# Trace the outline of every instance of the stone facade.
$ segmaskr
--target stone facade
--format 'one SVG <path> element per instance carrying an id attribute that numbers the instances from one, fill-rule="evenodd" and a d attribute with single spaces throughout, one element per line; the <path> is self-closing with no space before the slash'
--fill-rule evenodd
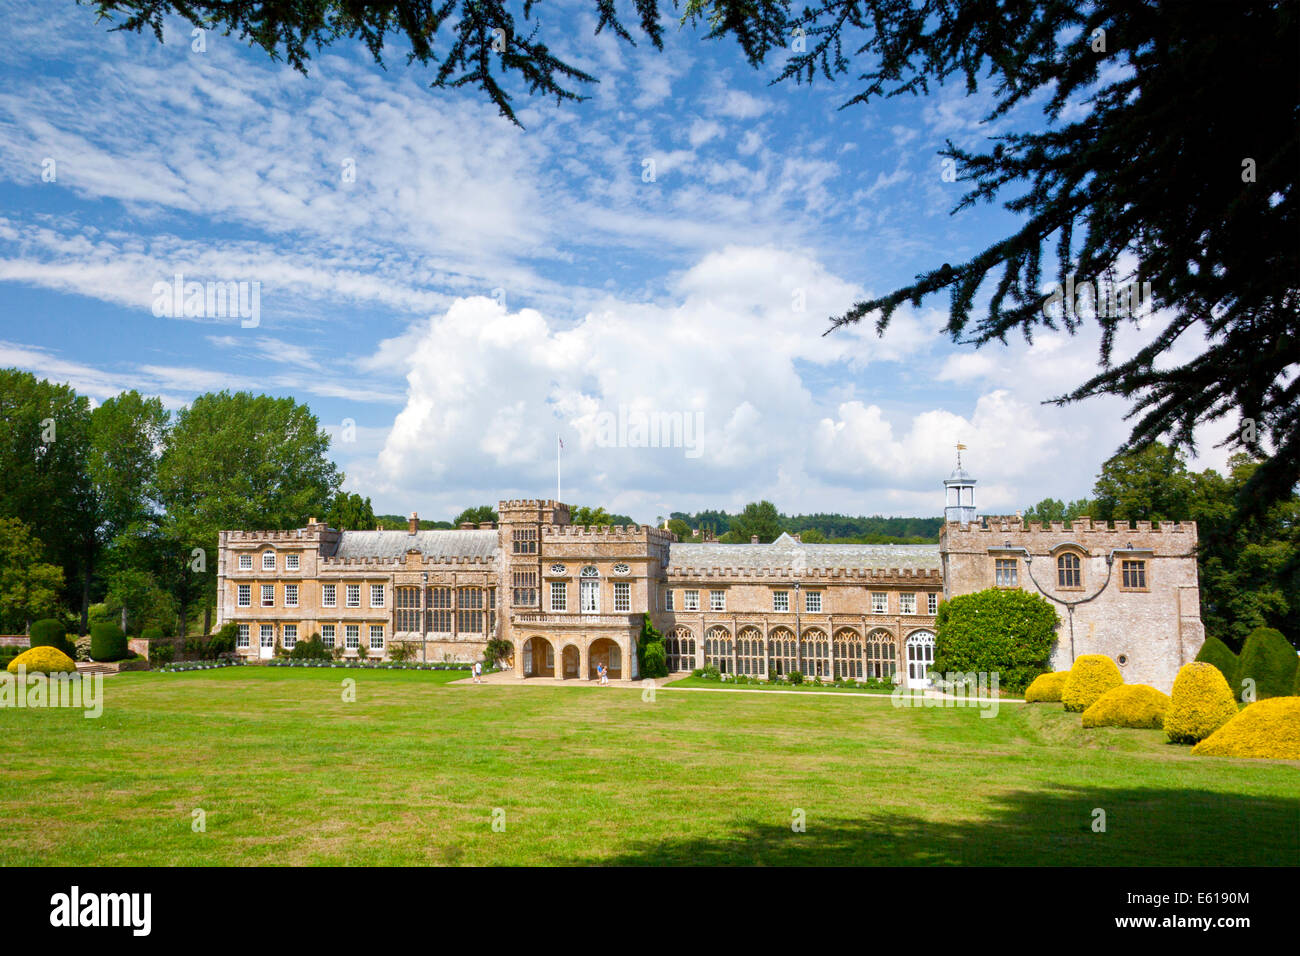
<path id="1" fill-rule="evenodd" d="M 489 638 L 503 638 L 515 648 L 511 666 L 518 677 L 594 678 L 601 663 L 614 679 L 639 677 L 635 645 L 645 613 L 664 635 L 672 672 L 711 665 L 726 673 L 765 677 L 797 670 L 808 676 L 890 679 L 900 674 L 912 687 L 928 683 L 937 607 L 942 598 L 1000 585 L 1038 591 L 1056 603 L 1063 621 L 1052 665 L 1064 670 L 1079 653 L 1107 653 L 1119 662 L 1128 680 L 1168 689 L 1180 665 L 1193 658 L 1203 640 L 1197 585 L 1195 525 L 1186 522 L 1113 529 L 1087 520 L 1044 528 L 1014 519 L 974 519 L 974 502 L 957 492 L 962 520 L 946 522 L 938 545 L 895 546 L 806 544 L 787 534 L 768 544 L 680 543 L 667 531 L 647 526 L 581 527 L 571 525 L 568 505 L 551 500 L 501 500 L 498 523 L 443 531 L 419 531 L 414 514 L 406 531 L 336 531 L 319 522 L 288 532 L 227 531 L 220 534 L 218 621 L 240 624 L 239 654 L 262 659 L 302 638 L 318 634 L 353 658 L 363 646 L 369 656 L 390 657 L 395 643 L 409 645 L 417 661 L 480 660 Z M 944 485 L 975 485 L 960 467 Z"/>

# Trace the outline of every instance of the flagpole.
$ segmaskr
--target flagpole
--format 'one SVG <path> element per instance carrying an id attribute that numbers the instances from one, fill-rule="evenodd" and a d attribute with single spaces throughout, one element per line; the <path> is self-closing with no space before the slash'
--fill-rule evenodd
<path id="1" fill-rule="evenodd" d="M 556 500 L 557 504 L 562 502 L 561 485 L 561 468 L 562 440 L 557 434 L 557 491 Z"/>

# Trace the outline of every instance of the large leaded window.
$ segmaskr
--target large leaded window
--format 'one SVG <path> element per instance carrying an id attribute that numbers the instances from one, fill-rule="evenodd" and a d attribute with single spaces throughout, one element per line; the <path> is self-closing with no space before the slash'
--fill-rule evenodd
<path id="1" fill-rule="evenodd" d="M 667 661 L 667 666 L 670 672 L 687 671 L 694 669 L 695 665 L 695 641 L 689 628 L 682 626 L 674 629 L 670 636 L 665 640 L 665 649 Z"/>
<path id="2" fill-rule="evenodd" d="M 807 613 L 820 614 L 822 611 L 822 593 L 818 591 L 809 591 L 805 593 L 805 610 Z"/>
<path id="3" fill-rule="evenodd" d="M 512 534 L 513 554 L 537 554 L 537 530 L 534 528 L 516 529 Z"/>
<path id="4" fill-rule="evenodd" d="M 538 606 L 538 580 L 536 571 L 513 571 L 512 576 L 512 604 L 516 606 Z"/>
<path id="5" fill-rule="evenodd" d="M 1146 560 L 1124 559 L 1121 563 L 1121 587 L 1126 590 L 1147 590 Z"/>
<path id="6" fill-rule="evenodd" d="M 836 633 L 834 647 L 835 669 L 834 677 L 861 679 L 863 675 L 863 663 L 862 658 L 863 646 L 857 633 L 849 629 L 844 629 Z"/>
<path id="7" fill-rule="evenodd" d="M 881 680 L 892 680 L 896 670 L 897 649 L 892 634 L 886 631 L 875 631 L 868 635 L 864 648 L 866 677 Z"/>
<path id="8" fill-rule="evenodd" d="M 773 611 L 779 613 L 785 613 L 790 610 L 789 599 L 789 591 L 773 591 Z"/>
<path id="9" fill-rule="evenodd" d="M 464 633 L 481 633 L 484 629 L 484 592 L 482 588 L 476 587 L 463 587 L 458 589 L 457 596 L 457 631 Z"/>
<path id="10" fill-rule="evenodd" d="M 614 590 L 614 609 L 616 613 L 625 613 L 630 612 L 631 601 L 630 600 L 630 582 L 615 582 L 613 586 Z"/>
<path id="11" fill-rule="evenodd" d="M 872 614 L 884 614 L 888 613 L 888 592 L 873 592 L 871 596 L 872 604 Z"/>
<path id="12" fill-rule="evenodd" d="M 763 661 L 764 651 L 762 634 L 757 628 L 745 627 L 740 630 L 736 644 L 737 673 L 752 676 L 767 676 Z"/>
<path id="13" fill-rule="evenodd" d="M 819 629 L 813 628 L 804 632 L 804 638 L 801 646 L 802 652 L 803 673 L 807 676 L 830 677 L 830 671 L 829 642 L 825 633 Z"/>
<path id="14" fill-rule="evenodd" d="M 912 615 L 916 614 L 917 606 L 915 593 L 903 593 L 899 595 L 900 599 L 900 614 L 907 615 Z"/>
<path id="15" fill-rule="evenodd" d="M 560 581 L 554 581 L 550 583 L 550 603 L 551 611 L 556 612 L 567 612 L 567 586 L 566 582 Z"/>
<path id="16" fill-rule="evenodd" d="M 452 630 L 452 590 L 448 587 L 430 586 L 428 590 L 429 622 L 429 630 L 434 633 L 449 634 Z"/>
<path id="17" fill-rule="evenodd" d="M 699 591 L 693 589 L 683 590 L 683 611 L 699 611 Z"/>
<path id="18" fill-rule="evenodd" d="M 768 643 L 768 651 L 769 671 L 774 671 L 779 677 L 798 669 L 798 653 L 793 632 L 785 628 L 776 628 L 771 633 Z"/>
<path id="19" fill-rule="evenodd" d="M 395 628 L 398 633 L 406 632 L 419 633 L 421 629 L 421 613 L 420 598 L 421 592 L 418 587 L 397 587 L 395 591 Z"/>
<path id="20" fill-rule="evenodd" d="M 707 630 L 705 642 L 705 666 L 713 665 L 722 673 L 732 673 L 732 643 L 730 633 L 725 627 L 715 626 Z"/>

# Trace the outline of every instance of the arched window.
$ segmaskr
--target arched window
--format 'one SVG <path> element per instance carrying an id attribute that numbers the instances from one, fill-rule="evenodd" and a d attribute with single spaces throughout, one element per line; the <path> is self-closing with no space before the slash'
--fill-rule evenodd
<path id="1" fill-rule="evenodd" d="M 1066 589 L 1077 589 L 1082 587 L 1081 568 L 1081 561 L 1078 554 L 1071 551 L 1060 553 L 1057 559 L 1058 587 Z"/>
<path id="2" fill-rule="evenodd" d="M 896 671 L 897 649 L 892 633 L 885 630 L 877 630 L 868 634 L 864 648 L 864 654 L 866 671 L 865 676 L 872 679 L 888 681 L 892 680 Z"/>
<path id="3" fill-rule="evenodd" d="M 836 633 L 834 646 L 835 654 L 835 677 L 861 679 L 863 675 L 863 646 L 857 632 L 850 628 L 844 628 Z"/>
<path id="4" fill-rule="evenodd" d="M 914 632 L 907 637 L 906 644 L 908 667 L 908 682 L 911 687 L 926 685 L 930 682 L 929 670 L 934 661 L 935 634 L 923 630 Z"/>
<path id="5" fill-rule="evenodd" d="M 732 642 L 730 633 L 724 626 L 714 626 L 707 630 L 705 644 L 705 666 L 714 665 L 723 673 L 729 673 L 732 669 Z"/>
<path id="6" fill-rule="evenodd" d="M 830 677 L 829 644 L 826 633 L 816 628 L 811 628 L 804 631 L 801 652 L 803 671 L 805 676 Z"/>
<path id="7" fill-rule="evenodd" d="M 774 672 L 779 676 L 783 676 L 797 669 L 797 655 L 793 632 L 786 628 L 779 628 L 772 629 L 769 635 L 768 646 L 769 672 Z"/>
<path id="8" fill-rule="evenodd" d="M 744 627 L 739 632 L 736 651 L 738 673 L 751 676 L 765 676 L 766 671 L 763 665 L 763 641 L 761 631 L 753 627 Z"/>
<path id="9" fill-rule="evenodd" d="M 690 629 L 684 626 L 676 627 L 665 642 L 665 648 L 668 670 L 672 672 L 693 670 L 695 666 L 695 642 Z"/>
<path id="10" fill-rule="evenodd" d="M 595 566 L 588 565 L 582 568 L 580 574 L 580 611 L 584 614 L 596 614 L 600 612 L 599 572 Z"/>

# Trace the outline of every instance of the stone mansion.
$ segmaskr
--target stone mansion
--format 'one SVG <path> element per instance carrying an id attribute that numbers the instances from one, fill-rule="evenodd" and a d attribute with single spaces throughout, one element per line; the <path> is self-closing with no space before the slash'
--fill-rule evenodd
<path id="1" fill-rule="evenodd" d="M 589 680 L 603 662 L 613 678 L 637 678 L 636 641 L 645 612 L 664 635 L 670 672 L 712 665 L 727 673 L 763 676 L 797 670 L 809 676 L 899 679 L 914 687 L 928 684 L 938 604 L 947 597 L 991 587 L 1024 588 L 1051 599 L 1062 620 L 1051 666 L 1066 670 L 1076 655 L 1103 652 L 1118 661 L 1128 683 L 1148 683 L 1168 691 L 1178 668 L 1196 655 L 1204 637 L 1199 612 L 1195 523 L 1102 523 L 1083 519 L 1045 527 L 1013 517 L 976 517 L 974 484 L 959 464 L 945 484 L 948 502 L 938 545 L 812 544 L 785 533 L 769 544 L 681 543 L 668 531 L 648 526 L 584 527 L 571 525 L 569 506 L 553 500 L 500 501 L 498 522 L 447 530 L 420 530 L 414 513 L 406 530 L 338 531 L 315 520 L 293 531 L 225 531 L 220 534 L 217 624 L 238 624 L 237 653 L 264 659 L 312 634 L 352 656 L 386 657 L 394 642 L 411 643 L 417 660 L 479 660 L 490 637 L 511 642 L 515 676 Z"/>

